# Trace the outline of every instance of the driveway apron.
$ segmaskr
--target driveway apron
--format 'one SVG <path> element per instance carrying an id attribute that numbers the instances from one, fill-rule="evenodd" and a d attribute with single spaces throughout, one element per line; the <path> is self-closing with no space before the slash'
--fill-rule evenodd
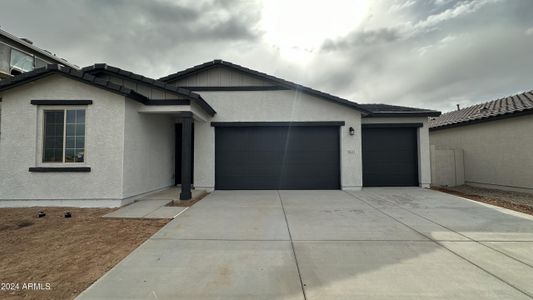
<path id="1" fill-rule="evenodd" d="M 215 191 L 173 220 L 80 295 L 78 299 L 389 299 L 533 299 L 533 217 L 435 191 L 416 188 L 370 188 L 359 191 Z"/>

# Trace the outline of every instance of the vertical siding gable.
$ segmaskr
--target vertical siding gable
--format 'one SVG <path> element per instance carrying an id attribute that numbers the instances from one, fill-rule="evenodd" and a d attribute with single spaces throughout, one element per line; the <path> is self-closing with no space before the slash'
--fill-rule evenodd
<path id="1" fill-rule="evenodd" d="M 259 79 L 239 71 L 224 67 L 219 66 L 197 73 L 191 75 L 185 78 L 170 82 L 170 84 L 182 87 L 215 87 L 238 86 L 274 86 L 274 84 L 267 80 Z"/>

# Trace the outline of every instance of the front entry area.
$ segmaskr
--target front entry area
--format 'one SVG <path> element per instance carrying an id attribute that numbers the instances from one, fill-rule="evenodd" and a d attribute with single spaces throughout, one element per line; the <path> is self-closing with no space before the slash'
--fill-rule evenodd
<path id="1" fill-rule="evenodd" d="M 301 124 L 288 126 L 276 123 L 271 123 L 266 125 L 250 126 L 216 126 L 215 131 L 215 190 L 261 190 L 284 189 L 340 189 L 340 154 L 339 125 L 325 125 Z"/>

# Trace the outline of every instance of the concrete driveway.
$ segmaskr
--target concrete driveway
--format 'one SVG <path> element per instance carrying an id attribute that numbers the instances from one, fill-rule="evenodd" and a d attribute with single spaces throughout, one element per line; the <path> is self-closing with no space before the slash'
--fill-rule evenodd
<path id="1" fill-rule="evenodd" d="M 355 192 L 331 191 L 216 191 L 172 221 L 83 293 L 78 299 L 358 299 L 405 299 L 422 298 L 445 299 L 532 299 L 533 293 L 533 217 L 438 192 L 416 188 L 370 188 Z"/>

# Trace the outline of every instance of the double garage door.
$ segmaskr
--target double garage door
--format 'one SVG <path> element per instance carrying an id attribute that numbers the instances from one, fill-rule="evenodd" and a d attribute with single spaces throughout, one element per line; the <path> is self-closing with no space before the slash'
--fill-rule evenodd
<path id="1" fill-rule="evenodd" d="M 340 189 L 340 124 L 327 124 L 315 125 L 307 123 L 294 126 L 272 123 L 267 126 L 261 125 L 252 126 L 234 125 L 215 126 L 215 188 L 221 190 L 266 189 Z M 418 186 L 417 128 L 411 127 L 362 127 L 363 186 Z"/>
<path id="2" fill-rule="evenodd" d="M 340 162 L 339 125 L 327 125 L 313 126 L 312 123 L 293 126 L 273 123 L 268 126 L 249 126 L 215 127 L 215 188 L 220 190 L 231 189 L 340 189 Z"/>

